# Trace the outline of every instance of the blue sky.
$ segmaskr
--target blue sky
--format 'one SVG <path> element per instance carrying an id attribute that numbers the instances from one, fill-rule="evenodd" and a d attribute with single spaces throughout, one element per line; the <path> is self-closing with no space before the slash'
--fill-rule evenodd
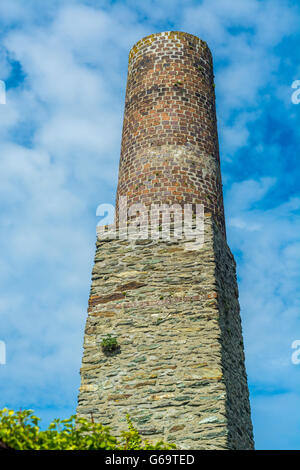
<path id="1" fill-rule="evenodd" d="M 218 124 L 228 238 L 229 244 L 237 260 L 242 321 L 256 445 L 258 449 L 300 449 L 300 365 L 291 364 L 292 342 L 300 337 L 299 281 L 300 233 L 299 211 L 300 205 L 299 182 L 300 106 L 292 103 L 292 82 L 300 78 L 300 10 L 296 1 L 272 0 L 185 0 L 113 1 L 53 0 L 49 2 L 26 0 L 11 0 L 0 4 L 0 77 L 7 85 L 7 105 L 0 105 L 0 205 L 1 217 L 0 250 L 0 340 L 5 341 L 7 350 L 7 365 L 0 365 L 0 407 L 31 408 L 42 418 L 45 426 L 54 417 L 66 417 L 75 412 L 81 361 L 83 334 L 95 246 L 96 209 L 99 203 L 114 203 L 118 172 L 128 53 L 133 44 L 145 35 L 168 30 L 188 31 L 207 41 L 214 58 Z"/>

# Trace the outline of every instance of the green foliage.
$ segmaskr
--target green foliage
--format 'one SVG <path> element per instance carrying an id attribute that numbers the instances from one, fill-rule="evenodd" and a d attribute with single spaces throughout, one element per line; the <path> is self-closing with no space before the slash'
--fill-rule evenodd
<path id="1" fill-rule="evenodd" d="M 116 338 L 111 336 L 109 333 L 102 341 L 101 344 L 103 351 L 107 351 L 110 352 L 115 350 L 119 348 L 119 346 Z"/>
<path id="2" fill-rule="evenodd" d="M 139 433 L 132 423 L 128 414 L 127 413 L 126 418 L 129 430 L 122 433 L 121 447 L 116 447 L 120 450 L 167 450 L 176 448 L 175 444 L 168 443 L 162 442 L 164 441 L 159 441 L 155 444 L 150 443 L 147 439 L 143 441 Z"/>
<path id="3" fill-rule="evenodd" d="M 108 428 L 96 423 L 91 423 L 84 419 L 80 418 L 75 422 L 75 416 L 62 420 L 56 419 L 51 423 L 46 431 L 41 431 L 38 425 L 39 419 L 34 415 L 32 410 L 16 411 L 4 409 L 0 411 L 0 440 L 16 450 L 42 450 L 46 449 L 51 450 L 71 450 L 114 449 L 117 441 L 115 437 L 111 436 Z"/>
<path id="4" fill-rule="evenodd" d="M 41 431 L 38 425 L 40 419 L 34 415 L 32 410 L 15 411 L 4 408 L 0 413 L 0 441 L 17 450 L 96 450 L 100 449 L 107 450 L 135 450 L 170 449 L 175 448 L 174 444 L 165 443 L 161 441 L 155 444 L 151 444 L 147 440 L 143 441 L 137 430 L 134 427 L 128 415 L 126 417 L 129 430 L 122 432 L 122 438 L 118 439 L 110 434 L 110 428 L 97 423 L 91 422 L 83 418 L 76 418 L 74 414 L 68 419 L 61 420 L 55 419 L 49 426 L 47 430 Z"/>

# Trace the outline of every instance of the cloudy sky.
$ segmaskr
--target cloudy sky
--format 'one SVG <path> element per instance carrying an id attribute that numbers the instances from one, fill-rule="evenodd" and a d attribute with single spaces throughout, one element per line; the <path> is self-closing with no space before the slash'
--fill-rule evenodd
<path id="1" fill-rule="evenodd" d="M 300 10 L 296 1 L 280 0 L 144 0 L 107 1 L 95 0 L 5 0 L 0 3 L 0 77 L 7 85 L 6 104 L 0 104 L 0 203 L 1 219 L 0 248 L 0 340 L 6 341 L 7 363 L 0 366 L 0 407 L 31 408 L 42 418 L 45 426 L 54 417 L 67 417 L 75 411 L 79 379 L 84 326 L 95 245 L 96 209 L 99 203 L 114 203 L 117 179 L 126 81 L 128 52 L 135 42 L 146 35 L 161 31 L 180 30 L 192 33 L 207 41 L 214 57 L 218 123 L 229 244 L 237 260 L 241 308 L 256 446 L 260 449 L 300 449 L 300 366 L 292 363 L 292 342 L 300 338 L 299 282 L 300 232 L 299 210 L 300 206 L 299 181 L 300 106 L 291 102 L 293 80 L 300 80 Z"/>

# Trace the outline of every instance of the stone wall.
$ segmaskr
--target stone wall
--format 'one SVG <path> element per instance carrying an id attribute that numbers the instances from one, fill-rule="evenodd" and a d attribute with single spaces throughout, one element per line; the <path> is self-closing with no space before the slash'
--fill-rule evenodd
<path id="1" fill-rule="evenodd" d="M 132 242 L 125 240 L 98 240 L 85 333 L 84 353 L 81 371 L 81 383 L 77 413 L 90 419 L 92 413 L 95 420 L 111 426 L 115 433 L 127 428 L 124 415 L 129 414 L 142 435 L 156 441 L 161 438 L 177 445 L 180 449 L 252 449 L 253 443 L 247 382 L 244 364 L 244 358 L 234 260 L 221 232 L 208 214 L 205 218 L 205 244 L 198 251 L 186 249 L 190 240 L 153 241 L 148 239 Z M 116 337 L 121 349 L 115 354 L 106 355 L 101 348 L 101 341 L 108 333 Z"/>

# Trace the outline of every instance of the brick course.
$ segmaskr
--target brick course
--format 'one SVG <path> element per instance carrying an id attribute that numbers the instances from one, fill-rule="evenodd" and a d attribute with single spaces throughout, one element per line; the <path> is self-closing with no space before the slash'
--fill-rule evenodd
<path id="1" fill-rule="evenodd" d="M 192 35 L 180 32 L 166 32 L 148 36 L 137 43 L 130 52 L 129 61 L 121 151 L 116 207 L 120 196 L 127 196 L 128 204 L 142 203 L 149 207 L 152 203 L 166 204 L 202 203 L 206 211 L 212 212 L 217 223 L 225 236 L 225 228 L 216 119 L 212 56 L 206 43 Z"/>

